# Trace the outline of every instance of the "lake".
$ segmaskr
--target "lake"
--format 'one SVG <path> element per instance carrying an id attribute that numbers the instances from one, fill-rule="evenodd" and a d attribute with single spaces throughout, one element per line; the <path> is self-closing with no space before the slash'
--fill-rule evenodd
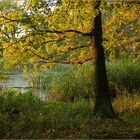
<path id="1" fill-rule="evenodd" d="M 44 90 L 43 90 L 39 88 L 35 88 L 30 84 L 30 80 L 24 77 L 22 73 L 18 72 L 11 72 L 9 73 L 8 74 L 9 79 L 8 77 L 8 79 L 2 82 L 0 82 L 0 87 L 5 88 L 13 88 L 18 90 L 22 93 L 23 93 L 29 90 L 30 89 L 32 89 L 33 90 L 35 95 L 44 100 L 45 98 Z"/>

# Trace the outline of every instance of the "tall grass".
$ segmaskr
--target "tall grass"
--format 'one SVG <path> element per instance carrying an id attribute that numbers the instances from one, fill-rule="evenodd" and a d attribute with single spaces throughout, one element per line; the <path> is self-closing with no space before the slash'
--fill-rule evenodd
<path id="1" fill-rule="evenodd" d="M 127 92 L 125 96 L 125 94 L 121 95 L 120 95 L 114 100 L 113 105 L 116 110 L 116 112 L 119 112 L 121 114 L 130 115 L 134 113 L 140 112 L 140 95 L 137 94 L 139 93 L 132 93 L 135 95 L 126 95 L 128 94 Z"/>
<path id="2" fill-rule="evenodd" d="M 0 59 L 0 81 L 2 81 L 8 78 L 7 74 L 6 76 L 6 71 L 4 67 L 4 60 L 2 59 Z"/>
<path id="3" fill-rule="evenodd" d="M 123 89 L 130 91 L 130 92 L 134 90 L 140 90 L 140 63 L 137 59 L 137 61 L 133 61 L 129 59 L 127 60 L 120 60 L 113 64 L 111 63 L 107 63 L 108 75 L 109 81 L 111 86 L 112 84 L 116 89 L 119 88 L 121 90 L 125 90 Z"/>
<path id="4" fill-rule="evenodd" d="M 94 74 L 93 67 L 91 63 L 85 63 L 85 64 L 81 66 L 71 65 L 57 65 L 53 68 L 49 70 L 41 75 L 36 79 L 33 82 L 35 86 L 39 85 L 40 86 L 46 90 L 46 93 L 49 99 L 49 100 L 62 101 L 68 102 L 71 101 L 77 100 L 80 98 L 89 100 L 90 99 L 94 97 Z M 122 94 L 128 93 L 131 94 L 136 92 L 131 92 L 134 90 L 139 92 L 136 93 L 139 93 L 140 89 L 140 65 L 139 61 L 132 62 L 134 61 L 131 60 L 119 60 L 114 63 L 108 62 L 107 63 L 107 71 L 110 89 L 111 95 L 114 95 L 115 92 L 117 95 Z M 125 92 L 125 91 L 129 91 L 130 92 Z"/>
<path id="5" fill-rule="evenodd" d="M 84 98 L 88 100 L 92 97 L 93 97 L 94 88 L 93 87 L 93 71 L 91 66 L 89 63 L 82 66 L 70 65 L 57 65 L 52 69 L 47 71 L 46 74 L 40 75 L 41 76 L 37 78 L 39 79 L 34 80 L 34 85 L 38 83 L 40 83 L 37 85 L 41 85 L 41 87 L 45 89 L 46 93 L 48 96 L 49 100 L 62 101 L 73 101 L 82 98 Z"/>

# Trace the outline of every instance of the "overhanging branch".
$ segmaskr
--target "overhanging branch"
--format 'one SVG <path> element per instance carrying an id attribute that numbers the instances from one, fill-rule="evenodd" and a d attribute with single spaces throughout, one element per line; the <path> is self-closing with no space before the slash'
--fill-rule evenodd
<path id="1" fill-rule="evenodd" d="M 38 34 L 47 33 L 57 34 L 72 33 L 81 34 L 83 36 L 94 36 L 94 32 L 93 31 L 91 32 L 84 32 L 74 29 L 62 30 L 64 31 L 58 30 L 38 30 L 35 28 L 34 29 L 38 31 L 36 32 L 34 32 Z M 7 17 L 3 14 L 4 15 L 0 16 L 0 18 L 2 18 L 6 20 L 8 21 L 6 22 L 5 23 L 5 24 L 11 22 L 22 22 L 22 19 L 11 19 Z M 0 24 L 1 27 L 3 24 Z"/>
<path id="2" fill-rule="evenodd" d="M 65 31 L 57 30 L 40 30 L 34 33 L 40 34 L 45 33 L 59 34 L 70 33 L 74 33 L 79 34 L 83 36 L 94 36 L 94 32 L 82 32 L 78 30 L 72 29 L 68 29 L 70 30 L 63 30 Z"/>
<path id="3" fill-rule="evenodd" d="M 93 57 L 85 59 L 86 60 L 78 61 L 64 61 L 54 60 L 50 60 L 47 58 L 36 53 L 35 51 L 28 48 L 27 50 L 29 51 L 34 55 L 43 60 L 44 60 L 43 63 L 47 64 L 51 63 L 49 64 L 78 64 L 82 65 L 84 63 L 93 59 Z M 42 62 L 42 61 L 41 60 L 41 62 Z"/>

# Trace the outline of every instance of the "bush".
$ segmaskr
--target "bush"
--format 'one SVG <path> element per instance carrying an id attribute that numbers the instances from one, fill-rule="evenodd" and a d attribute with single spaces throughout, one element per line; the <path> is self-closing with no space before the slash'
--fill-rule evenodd
<path id="1" fill-rule="evenodd" d="M 39 129 L 36 128 L 39 127 L 40 122 L 39 122 L 38 118 L 40 118 L 40 114 L 43 114 L 45 111 L 45 103 L 36 97 L 30 92 L 28 92 L 21 94 L 19 91 L 11 89 L 7 89 L 0 92 L 0 134 L 0 138 L 30 138 L 30 136 L 34 137 L 40 133 Z"/>
<path id="2" fill-rule="evenodd" d="M 38 110 L 36 109 L 40 110 L 40 108 L 43 103 L 43 101 L 42 101 L 38 98 L 33 95 L 33 93 L 29 92 L 30 91 L 23 93 L 23 94 L 16 90 L 12 89 L 6 89 L 2 91 L 1 90 L 0 97 L 1 101 L 0 106 L 0 113 L 8 113 L 10 115 L 19 115 L 19 112 L 25 113 L 29 113 L 33 111 L 34 109 Z M 30 105 L 30 109 L 29 107 Z"/>

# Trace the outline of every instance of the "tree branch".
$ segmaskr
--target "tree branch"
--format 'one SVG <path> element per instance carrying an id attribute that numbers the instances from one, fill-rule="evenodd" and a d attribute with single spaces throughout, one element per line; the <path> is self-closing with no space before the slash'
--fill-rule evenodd
<path id="1" fill-rule="evenodd" d="M 52 61 L 45 61 L 44 63 L 48 64 L 48 63 L 52 64 L 50 63 L 59 64 L 73 64 L 78 65 L 76 64 L 84 65 L 82 64 L 88 61 L 93 60 L 92 56 L 91 58 L 86 59 L 82 61 L 76 61 L 78 62 L 70 61 L 54 61 L 56 60 Z"/>
<path id="2" fill-rule="evenodd" d="M 44 60 L 43 63 L 46 63 L 46 64 L 50 63 L 51 64 L 51 63 L 58 63 L 58 64 L 79 64 L 82 65 L 84 63 L 93 59 L 92 57 L 91 58 L 88 58 L 82 61 L 77 61 L 77 62 L 76 61 L 59 61 L 59 60 L 49 60 L 48 58 L 42 56 L 34 52 L 36 52 L 30 49 L 27 50 L 34 54 L 35 56 L 37 56 L 38 58 L 41 58 L 43 60 Z M 42 62 L 42 61 L 41 62 Z"/>
<path id="3" fill-rule="evenodd" d="M 5 16 L 4 17 L 4 13 L 1 17 L 0 15 L 0 18 L 2 18 L 12 22 L 16 22 L 22 20 L 20 19 L 10 19 Z"/>
<path id="4" fill-rule="evenodd" d="M 65 31 L 57 30 L 41 30 L 35 33 L 39 33 L 37 34 L 42 33 L 49 33 L 58 34 L 71 33 L 81 34 L 83 36 L 94 36 L 94 32 L 93 31 L 91 32 L 84 32 L 74 29 L 71 29 L 67 30 L 63 30 Z M 6 23 L 11 22 L 18 22 L 23 20 L 21 19 L 10 19 L 5 16 L 4 17 L 4 13 L 0 18 L 3 18 L 9 21 Z M 3 24 L 0 25 L 1 27 Z M 34 28 L 35 30 L 37 29 L 35 28 Z"/>
<path id="5" fill-rule="evenodd" d="M 57 30 L 39 30 L 41 31 L 35 33 L 39 34 L 46 33 L 58 34 L 71 33 L 81 34 L 83 36 L 94 36 L 94 33 L 93 32 L 89 32 L 85 33 L 87 32 L 82 32 L 74 29 L 70 29 L 68 30 L 63 30 L 65 31 Z"/>
<path id="6" fill-rule="evenodd" d="M 123 4 L 140 4 L 140 1 L 139 0 L 135 0 L 129 1 L 125 0 L 127 1 L 122 1 Z"/>
<path id="7" fill-rule="evenodd" d="M 87 45 L 81 45 L 83 46 L 79 46 L 74 48 L 69 47 L 66 51 L 58 51 L 60 52 L 64 52 L 66 54 L 70 52 L 71 51 L 77 50 L 80 49 L 90 47 Z"/>
<path id="8" fill-rule="evenodd" d="M 41 44 L 45 44 L 53 42 L 59 42 L 65 40 L 63 37 L 62 39 L 54 40 L 50 40 L 42 42 L 41 43 Z"/>

